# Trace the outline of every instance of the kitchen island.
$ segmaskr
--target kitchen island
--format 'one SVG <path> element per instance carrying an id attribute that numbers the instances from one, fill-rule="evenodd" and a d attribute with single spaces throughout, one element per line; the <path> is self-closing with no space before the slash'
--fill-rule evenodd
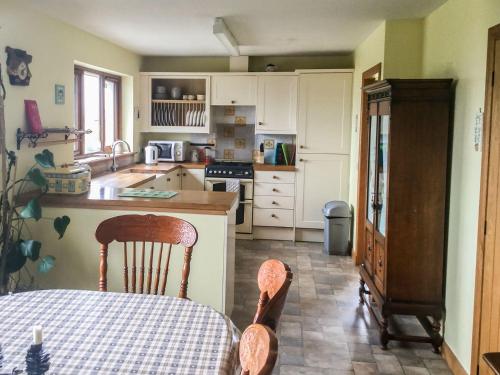
<path id="1" fill-rule="evenodd" d="M 119 197 L 123 188 L 104 183 L 105 179 L 119 181 L 129 188 L 130 182 L 137 187 L 155 178 L 155 173 L 163 173 L 157 170 L 152 173 L 130 173 L 135 176 L 126 177 L 124 171 L 94 179 L 89 192 L 79 196 L 59 195 L 47 195 L 42 198 L 43 217 L 70 216 L 71 222 L 64 237 L 59 240 L 51 228 L 52 221 L 42 220 L 29 225 L 35 239 L 42 241 L 42 253 L 56 256 L 56 266 L 47 275 L 37 275 L 36 279 L 40 288 L 56 288 L 97 290 L 99 277 L 99 247 L 94 234 L 99 223 L 114 216 L 129 214 L 145 215 L 149 214 L 173 216 L 187 221 L 194 225 L 198 233 L 198 241 L 193 251 L 188 289 L 188 297 L 197 302 L 208 305 L 229 316 L 233 308 L 234 294 L 235 222 L 235 214 L 238 203 L 237 193 L 194 191 L 178 191 L 174 197 L 168 199 Z M 109 246 L 108 265 L 108 291 L 123 291 L 123 246 L 115 242 Z M 183 248 L 179 246 L 173 246 L 167 291 L 168 295 L 177 296 L 181 275 Z"/>

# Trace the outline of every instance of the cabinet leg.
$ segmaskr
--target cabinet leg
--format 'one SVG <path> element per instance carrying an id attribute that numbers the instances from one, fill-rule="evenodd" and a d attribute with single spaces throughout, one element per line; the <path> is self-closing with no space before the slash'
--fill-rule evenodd
<path id="1" fill-rule="evenodd" d="M 444 340 L 442 336 L 441 335 L 441 323 L 439 319 L 435 317 L 433 317 L 432 324 L 432 332 L 431 336 L 433 348 L 434 353 L 439 354 L 440 354 L 440 350 Z"/>
<path id="2" fill-rule="evenodd" d="M 362 306 L 364 303 L 365 285 L 365 283 L 361 277 L 359 283 L 360 283 L 359 290 L 359 302 Z"/>
<path id="3" fill-rule="evenodd" d="M 381 347 L 384 351 L 388 349 L 389 336 L 388 329 L 388 318 L 389 317 L 383 316 L 381 321 L 380 332 L 380 337 Z"/>

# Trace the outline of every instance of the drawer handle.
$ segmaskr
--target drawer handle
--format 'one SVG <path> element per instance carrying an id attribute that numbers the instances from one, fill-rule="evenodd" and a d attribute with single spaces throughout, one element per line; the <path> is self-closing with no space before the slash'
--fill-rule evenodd
<path id="1" fill-rule="evenodd" d="M 274 205 L 278 205 L 278 203 L 276 201 L 272 201 L 273 206 Z"/>
<path id="2" fill-rule="evenodd" d="M 299 146 L 300 149 L 304 149 L 305 147 L 302 145 Z"/>
<path id="3" fill-rule="evenodd" d="M 259 121 L 258 124 L 258 125 L 262 126 L 263 124 L 264 123 Z"/>
<path id="4" fill-rule="evenodd" d="M 179 172 L 178 174 L 177 172 L 176 176 L 180 176 Z"/>
<path id="5" fill-rule="evenodd" d="M 300 157 L 299 161 L 302 162 L 305 160 L 301 158 Z"/>
<path id="6" fill-rule="evenodd" d="M 231 100 L 231 104 L 235 104 L 237 102 L 235 100 Z"/>
<path id="7" fill-rule="evenodd" d="M 273 179 L 279 179 L 279 177 L 274 175 L 273 174 Z"/>
<path id="8" fill-rule="evenodd" d="M 274 192 L 279 192 L 278 189 L 274 188 L 271 190 Z"/>
<path id="9" fill-rule="evenodd" d="M 167 178 L 167 182 L 170 182 L 172 180 L 169 178 Z"/>
<path id="10" fill-rule="evenodd" d="M 273 214 L 272 213 L 271 217 L 276 218 L 277 218 L 277 215 Z"/>
<path id="11" fill-rule="evenodd" d="M 183 173 L 182 176 L 185 177 L 186 175 L 186 173 Z"/>

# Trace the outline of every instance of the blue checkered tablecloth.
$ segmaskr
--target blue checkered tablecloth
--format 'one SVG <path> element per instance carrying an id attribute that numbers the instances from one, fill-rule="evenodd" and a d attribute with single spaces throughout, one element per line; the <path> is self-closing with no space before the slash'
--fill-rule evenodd
<path id="1" fill-rule="evenodd" d="M 187 300 L 163 296 L 72 290 L 43 290 L 0 297 L 0 344 L 3 349 L 3 364 L 0 373 L 9 372 L 15 367 L 24 370 L 26 353 L 32 341 L 32 325 L 43 325 L 43 347 L 50 355 L 50 374 L 208 374 L 233 374 L 238 363 L 237 352 L 239 332 L 228 318 L 209 307 Z"/>

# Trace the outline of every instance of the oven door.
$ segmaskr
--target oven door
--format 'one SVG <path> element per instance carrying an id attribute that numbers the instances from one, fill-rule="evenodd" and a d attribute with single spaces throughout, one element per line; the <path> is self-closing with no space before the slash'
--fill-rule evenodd
<path id="1" fill-rule="evenodd" d="M 161 161 L 174 161 L 175 157 L 174 148 L 175 142 L 159 142 L 157 143 L 153 142 L 149 144 L 158 148 L 158 160 Z"/>
<path id="2" fill-rule="evenodd" d="M 240 203 L 240 206 L 243 206 L 243 223 L 236 225 L 236 232 L 239 233 L 250 234 L 252 233 L 253 221 L 253 203 L 250 199 L 250 201 L 244 201 Z"/>

